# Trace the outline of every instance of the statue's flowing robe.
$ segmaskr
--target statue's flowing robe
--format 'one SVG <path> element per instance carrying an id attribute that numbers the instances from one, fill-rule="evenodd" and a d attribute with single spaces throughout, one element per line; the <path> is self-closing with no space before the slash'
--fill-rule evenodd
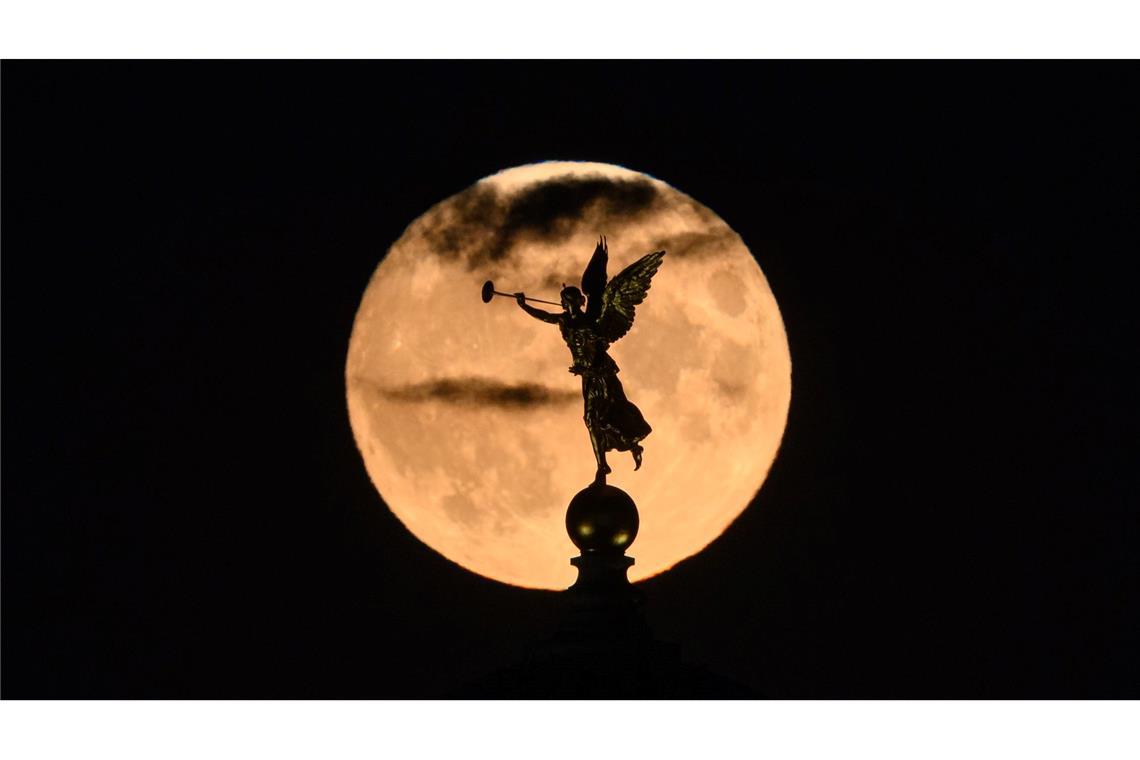
<path id="1" fill-rule="evenodd" d="M 573 318 L 560 321 L 561 331 L 575 361 L 569 371 L 582 377 L 582 389 L 585 406 L 584 420 L 605 450 L 629 451 L 652 431 L 637 406 L 628 400 L 618 376 L 619 368 L 606 351 L 608 343 L 599 336 L 590 325 Z"/>

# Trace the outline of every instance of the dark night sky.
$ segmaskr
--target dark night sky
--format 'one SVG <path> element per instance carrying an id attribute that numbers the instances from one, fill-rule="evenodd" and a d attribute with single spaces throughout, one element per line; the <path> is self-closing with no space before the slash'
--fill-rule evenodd
<path id="1" fill-rule="evenodd" d="M 652 626 L 690 658 L 766 693 L 791 697 L 1140 697 L 1136 459 L 1136 289 L 1126 274 L 1139 251 L 1138 67 L 1119 64 L 148 64 L 3 64 L 3 334 L 2 689 L 4 697 L 415 697 L 440 695 L 507 662 L 547 630 L 557 595 L 516 589 L 471 575 L 417 542 L 379 501 L 355 449 L 344 404 L 343 362 L 356 304 L 383 251 L 426 208 L 498 169 L 549 158 L 615 162 L 659 177 L 718 212 L 758 255 L 785 317 L 793 360 L 793 405 L 781 454 L 757 501 L 710 549 L 645 585 Z M 456 297 L 473 297 L 473 284 L 456 282 Z"/>

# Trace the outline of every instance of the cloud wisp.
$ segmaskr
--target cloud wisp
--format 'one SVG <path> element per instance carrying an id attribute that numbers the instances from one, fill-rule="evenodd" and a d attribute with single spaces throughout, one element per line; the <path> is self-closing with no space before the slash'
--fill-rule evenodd
<path id="1" fill-rule="evenodd" d="M 438 401 L 442 403 L 469 406 L 488 406 L 517 410 L 569 403 L 581 399 L 580 392 L 555 389 L 532 383 L 506 383 L 492 379 L 475 377 L 437 379 L 393 388 L 380 389 L 380 394 L 389 399 L 402 402 L 421 402 Z"/>

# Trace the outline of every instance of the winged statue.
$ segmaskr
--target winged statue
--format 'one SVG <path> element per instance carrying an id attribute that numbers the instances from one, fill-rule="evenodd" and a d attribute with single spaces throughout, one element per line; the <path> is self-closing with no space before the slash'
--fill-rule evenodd
<path id="1" fill-rule="evenodd" d="M 643 448 L 640 443 L 652 430 L 637 407 L 627 399 L 618 375 L 620 369 L 608 353 L 609 346 L 627 334 L 633 325 L 636 307 L 645 300 L 652 279 L 662 263 L 665 251 L 657 251 L 644 256 L 607 281 L 608 247 L 604 236 L 599 239 L 592 257 L 581 278 L 581 288 L 564 285 L 561 291 L 561 313 L 552 313 L 530 306 L 522 293 L 513 294 L 521 308 L 537 320 L 558 325 L 574 361 L 568 371 L 581 377 L 585 409 L 584 418 L 597 464 L 596 481 L 603 482 L 611 470 L 606 461 L 606 451 L 631 451 L 636 471 L 642 464 Z"/>

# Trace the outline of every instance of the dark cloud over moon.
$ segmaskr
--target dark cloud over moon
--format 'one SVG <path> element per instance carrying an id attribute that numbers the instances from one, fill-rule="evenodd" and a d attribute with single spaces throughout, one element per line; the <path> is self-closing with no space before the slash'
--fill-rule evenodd
<path id="1" fill-rule="evenodd" d="M 563 240 L 585 224 L 593 230 L 617 227 L 617 222 L 631 220 L 662 209 L 671 202 L 659 187 L 648 179 L 566 175 L 534 183 L 514 193 L 504 193 L 490 183 L 477 184 L 429 212 L 421 221 L 421 234 L 433 251 L 447 258 L 465 257 L 469 269 L 506 259 L 517 245 L 529 242 L 549 242 Z"/>
<path id="2" fill-rule="evenodd" d="M 480 406 L 491 406 L 518 409 L 570 402 L 581 399 L 578 391 L 563 391 L 531 383 L 509 384 L 486 378 L 466 377 L 433 380 L 379 391 L 390 400 L 409 402 L 438 401 L 446 403 Z"/>
<path id="3" fill-rule="evenodd" d="M 699 232 L 683 232 L 654 239 L 651 247 L 661 250 L 666 250 L 672 258 L 707 256 L 726 253 L 734 246 L 739 244 L 739 237 L 727 226 L 722 223 L 719 227 Z"/>

